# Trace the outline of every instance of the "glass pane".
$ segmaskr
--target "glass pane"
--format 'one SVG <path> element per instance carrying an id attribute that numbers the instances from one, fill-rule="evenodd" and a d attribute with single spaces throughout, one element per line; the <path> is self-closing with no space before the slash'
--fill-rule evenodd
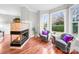
<path id="1" fill-rule="evenodd" d="M 73 23 L 73 32 L 74 34 L 78 34 L 78 23 Z"/>
<path id="2" fill-rule="evenodd" d="M 59 12 L 59 13 L 52 14 L 52 31 L 60 32 L 64 32 L 64 16 L 63 12 Z"/>
<path id="3" fill-rule="evenodd" d="M 44 29 L 42 28 L 46 28 L 47 29 L 48 28 L 49 20 L 49 14 L 42 14 L 40 18 L 40 28 L 41 30 L 40 31 Z"/>

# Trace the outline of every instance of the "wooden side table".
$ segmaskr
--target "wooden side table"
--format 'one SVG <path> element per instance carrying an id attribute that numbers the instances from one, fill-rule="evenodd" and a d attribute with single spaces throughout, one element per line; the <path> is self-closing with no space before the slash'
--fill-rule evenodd
<path id="1" fill-rule="evenodd" d="M 50 39 L 53 44 L 55 44 L 55 39 L 56 39 L 54 35 L 52 34 L 51 33 Z"/>
<path id="2" fill-rule="evenodd" d="M 55 43 L 55 37 L 53 36 L 51 36 L 51 40 L 54 45 Z"/>

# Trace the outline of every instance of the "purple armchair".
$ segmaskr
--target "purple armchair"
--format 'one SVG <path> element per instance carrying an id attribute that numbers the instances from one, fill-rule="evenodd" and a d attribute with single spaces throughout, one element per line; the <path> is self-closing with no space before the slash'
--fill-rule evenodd
<path id="1" fill-rule="evenodd" d="M 72 40 L 73 40 L 73 36 L 69 34 L 62 34 L 59 39 L 56 39 L 55 42 L 55 46 L 59 48 L 61 50 L 66 53 L 69 53 Z"/>
<path id="2" fill-rule="evenodd" d="M 42 40 L 48 42 L 49 32 L 50 31 L 44 30 L 43 30 L 41 34 L 40 32 L 40 36 Z"/>

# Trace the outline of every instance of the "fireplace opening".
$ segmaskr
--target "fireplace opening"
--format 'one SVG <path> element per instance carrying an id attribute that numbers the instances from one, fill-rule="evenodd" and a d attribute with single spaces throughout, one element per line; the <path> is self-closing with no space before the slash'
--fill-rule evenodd
<path id="1" fill-rule="evenodd" d="M 10 45 L 13 46 L 19 47 L 23 45 L 28 38 L 29 34 L 29 30 L 27 28 L 26 30 L 20 31 L 11 31 L 11 40 L 12 38 L 11 43 Z"/>

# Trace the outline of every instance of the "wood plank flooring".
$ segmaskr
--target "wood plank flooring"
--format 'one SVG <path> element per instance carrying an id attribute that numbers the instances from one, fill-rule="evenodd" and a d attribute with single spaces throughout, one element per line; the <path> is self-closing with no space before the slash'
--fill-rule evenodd
<path id="1" fill-rule="evenodd" d="M 41 38 L 37 37 L 39 38 L 34 38 L 34 37 L 29 39 L 29 41 L 24 45 L 22 49 L 16 49 L 10 48 L 10 35 L 6 35 L 4 40 L 1 44 L 0 42 L 0 53 L 3 54 L 63 54 L 63 52 L 56 48 L 54 46 L 51 42 L 51 41 L 47 43 L 41 40 Z"/>

